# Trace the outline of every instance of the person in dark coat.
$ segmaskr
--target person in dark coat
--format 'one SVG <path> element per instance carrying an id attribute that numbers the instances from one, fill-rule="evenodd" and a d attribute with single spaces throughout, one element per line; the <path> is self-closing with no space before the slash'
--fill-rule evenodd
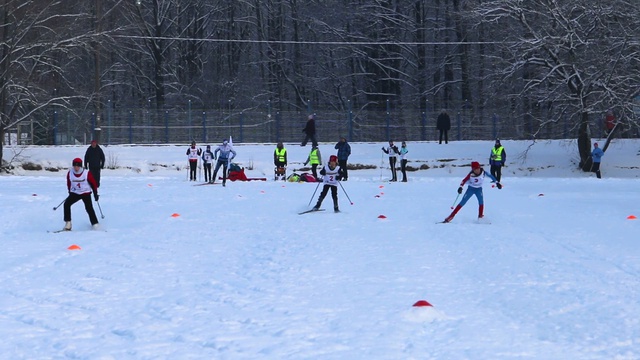
<path id="1" fill-rule="evenodd" d="M 105 161 L 105 156 L 103 151 L 99 145 L 98 145 L 96 140 L 92 140 L 91 144 L 88 148 L 85 153 L 84 160 L 84 168 L 89 170 L 92 174 L 99 188 L 100 182 L 101 169 L 104 169 Z"/>
<path id="2" fill-rule="evenodd" d="M 439 132 L 439 144 L 442 144 L 443 136 L 446 144 L 448 144 L 448 132 L 451 127 L 451 121 L 449 116 L 445 109 L 442 110 L 437 119 L 436 127 Z"/>
<path id="3" fill-rule="evenodd" d="M 305 146 L 310 139 L 311 141 L 313 146 L 317 147 L 318 145 L 316 138 L 316 134 L 315 121 L 314 115 L 309 115 L 308 120 L 305 127 L 302 131 L 302 132 L 306 133 L 305 138 L 301 144 L 301 146 Z"/>
<path id="4" fill-rule="evenodd" d="M 342 170 L 343 178 L 338 180 L 347 181 L 348 179 L 347 161 L 351 153 L 351 148 L 344 135 L 334 147 L 338 150 L 337 152 L 338 164 Z"/>

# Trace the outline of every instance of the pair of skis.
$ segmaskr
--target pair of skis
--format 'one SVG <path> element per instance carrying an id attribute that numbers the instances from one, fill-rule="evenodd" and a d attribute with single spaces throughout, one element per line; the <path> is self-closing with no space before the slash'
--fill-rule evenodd
<path id="1" fill-rule="evenodd" d="M 490 224 L 492 223 L 484 218 L 479 218 L 473 223 L 480 224 Z M 444 221 L 438 221 L 440 222 L 436 222 L 436 224 L 448 224 L 452 222 L 448 221 L 450 222 Z"/>
<path id="2" fill-rule="evenodd" d="M 298 213 L 300 215 L 307 214 L 313 212 L 325 211 L 325 209 L 312 209 L 308 210 Z"/>

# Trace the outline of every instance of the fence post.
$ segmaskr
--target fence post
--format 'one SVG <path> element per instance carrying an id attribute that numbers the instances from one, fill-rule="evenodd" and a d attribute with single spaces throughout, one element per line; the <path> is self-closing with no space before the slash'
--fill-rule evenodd
<path id="1" fill-rule="evenodd" d="M 206 113 L 204 110 L 202 113 L 202 118 L 203 136 L 203 143 L 207 143 L 207 137 L 206 118 Z M 189 139 L 192 140 L 192 138 Z"/>
<path id="2" fill-rule="evenodd" d="M 460 141 L 461 141 L 462 137 L 461 133 L 462 123 L 462 118 L 461 113 L 459 110 L 457 113 L 457 140 Z"/>
<path id="3" fill-rule="evenodd" d="M 133 130 L 132 132 L 133 116 L 131 109 L 129 112 L 129 144 L 133 144 Z"/>
<path id="4" fill-rule="evenodd" d="M 353 119 L 352 104 L 350 100 L 348 100 L 348 141 L 351 142 L 353 138 Z"/>
<path id="5" fill-rule="evenodd" d="M 278 112 L 276 112 L 275 120 L 276 132 L 276 142 L 279 142 L 280 140 L 280 130 L 281 120 L 280 113 Z"/>
<path id="6" fill-rule="evenodd" d="M 243 129 L 244 117 L 244 113 L 242 112 L 240 113 L 239 126 L 239 142 L 242 143 L 243 141 Z"/>
<path id="7" fill-rule="evenodd" d="M 168 110 L 165 110 L 165 143 L 169 144 L 169 119 Z"/>
<path id="8" fill-rule="evenodd" d="M 422 113 L 421 126 L 421 139 L 422 141 L 426 141 L 426 111 Z"/>
<path id="9" fill-rule="evenodd" d="M 191 100 L 188 100 L 188 114 L 187 112 L 188 120 L 188 137 L 190 141 L 192 138 L 192 123 L 191 104 Z"/>
<path id="10" fill-rule="evenodd" d="M 91 137 L 93 139 L 95 139 L 96 134 L 95 136 L 96 119 L 96 114 L 94 113 L 92 113 Z"/>
<path id="11" fill-rule="evenodd" d="M 386 101 L 386 135 L 387 141 L 390 141 L 391 140 L 390 127 L 390 103 L 388 98 Z"/>
<path id="12" fill-rule="evenodd" d="M 58 127 L 57 111 L 54 110 L 53 117 L 53 145 L 58 145 L 57 140 Z M 9 134 L 9 140 L 11 140 L 11 136 Z"/>
<path id="13" fill-rule="evenodd" d="M 498 118 L 497 114 L 494 113 L 492 117 L 493 125 L 493 139 L 497 139 L 498 138 L 497 133 L 497 126 Z"/>
<path id="14" fill-rule="evenodd" d="M 112 115 L 112 104 L 110 99 L 108 100 L 107 109 L 107 144 L 110 144 L 111 127 Z"/>

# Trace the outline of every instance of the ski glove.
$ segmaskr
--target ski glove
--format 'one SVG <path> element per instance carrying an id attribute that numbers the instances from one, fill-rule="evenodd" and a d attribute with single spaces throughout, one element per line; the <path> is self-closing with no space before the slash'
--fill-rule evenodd
<path id="1" fill-rule="evenodd" d="M 502 185 L 498 182 L 496 185 L 498 189 L 502 189 Z"/>
<path id="2" fill-rule="evenodd" d="M 96 202 L 99 201 L 99 195 L 96 193 L 94 193 L 94 199 Z"/>
<path id="3" fill-rule="evenodd" d="M 457 194 L 461 194 L 463 190 L 463 187 L 459 187 L 457 191 L 459 193 Z"/>

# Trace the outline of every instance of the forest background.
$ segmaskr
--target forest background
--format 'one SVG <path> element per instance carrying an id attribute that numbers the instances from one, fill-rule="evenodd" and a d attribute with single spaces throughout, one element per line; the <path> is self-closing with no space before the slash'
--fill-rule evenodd
<path id="1" fill-rule="evenodd" d="M 78 144 L 94 138 L 106 144 L 205 141 L 230 136 L 243 143 L 299 140 L 308 114 L 315 114 L 320 140 L 334 141 L 341 135 L 352 141 L 411 140 L 434 140 L 436 116 L 445 108 L 452 118 L 452 137 L 459 139 L 485 139 L 576 138 L 581 168 L 590 168 L 591 136 L 602 136 L 604 112 L 612 109 L 617 123 L 615 137 L 639 137 L 637 106 L 640 87 L 640 2 L 633 0 L 579 0 L 570 2 L 546 0 L 467 1 L 365 0 L 226 0 L 222 1 L 168 0 L 93 0 L 84 2 L 3 0 L 0 12 L 0 151 L 12 139 L 23 144 Z"/>

